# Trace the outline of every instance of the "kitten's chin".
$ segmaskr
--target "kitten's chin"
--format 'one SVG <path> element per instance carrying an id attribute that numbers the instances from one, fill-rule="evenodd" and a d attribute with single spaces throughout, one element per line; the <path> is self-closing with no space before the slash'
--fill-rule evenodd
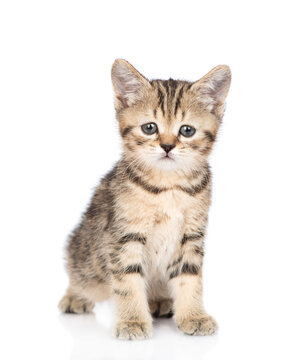
<path id="1" fill-rule="evenodd" d="M 159 159 L 155 162 L 156 169 L 157 168 L 164 171 L 174 171 L 178 169 L 179 165 L 177 161 L 169 157 L 163 157 Z"/>

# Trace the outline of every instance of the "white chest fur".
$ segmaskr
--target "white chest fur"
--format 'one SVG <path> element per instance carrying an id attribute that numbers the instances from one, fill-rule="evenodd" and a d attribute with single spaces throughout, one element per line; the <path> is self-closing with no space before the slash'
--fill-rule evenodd
<path id="1" fill-rule="evenodd" d="M 153 214 L 154 220 L 153 225 L 150 229 L 147 237 L 146 252 L 146 280 L 147 282 L 149 295 L 153 298 L 160 298 L 168 297 L 167 286 L 167 267 L 171 260 L 176 250 L 180 245 L 180 240 L 183 234 L 184 216 L 184 210 L 182 207 L 183 203 L 176 192 L 169 192 L 157 198 L 158 203 L 155 211 Z"/>

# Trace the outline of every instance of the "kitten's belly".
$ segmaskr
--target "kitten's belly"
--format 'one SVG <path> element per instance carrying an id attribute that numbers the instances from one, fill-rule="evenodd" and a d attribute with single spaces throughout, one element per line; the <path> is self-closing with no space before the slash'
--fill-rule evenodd
<path id="1" fill-rule="evenodd" d="M 178 211 L 174 210 L 168 213 L 170 214 L 162 213 L 163 214 L 158 213 L 157 222 L 151 232 L 147 239 L 146 250 L 146 274 L 147 289 L 149 298 L 153 300 L 170 297 L 167 285 L 168 280 L 167 271 L 167 267 L 170 263 L 175 252 L 180 245 L 180 241 L 184 220 L 184 216 Z"/>

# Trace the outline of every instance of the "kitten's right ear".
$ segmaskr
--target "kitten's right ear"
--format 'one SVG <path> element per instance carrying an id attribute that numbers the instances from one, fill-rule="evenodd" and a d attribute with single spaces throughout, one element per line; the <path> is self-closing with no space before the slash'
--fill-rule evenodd
<path id="1" fill-rule="evenodd" d="M 138 101 L 141 100 L 145 91 L 146 90 L 151 88 L 149 81 L 134 68 L 130 63 L 125 60 L 121 59 L 116 59 L 112 67 L 111 75 L 112 79 L 113 86 L 115 94 L 115 106 L 117 111 L 128 107 L 134 104 Z"/>

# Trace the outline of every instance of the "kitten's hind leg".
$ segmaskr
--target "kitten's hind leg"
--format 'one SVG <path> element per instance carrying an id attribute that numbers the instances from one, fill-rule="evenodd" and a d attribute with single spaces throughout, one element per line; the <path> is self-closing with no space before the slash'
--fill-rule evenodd
<path id="1" fill-rule="evenodd" d="M 158 317 L 165 318 L 169 318 L 173 316 L 173 309 L 172 311 L 173 301 L 170 299 L 161 299 L 163 300 L 153 301 L 149 301 L 149 305 L 150 311 L 153 317 L 158 318 Z"/>
<path id="2" fill-rule="evenodd" d="M 64 313 L 73 313 L 78 314 L 89 313 L 93 310 L 95 303 L 82 296 L 77 294 L 69 287 L 65 295 L 61 300 L 58 305 L 59 309 Z"/>

